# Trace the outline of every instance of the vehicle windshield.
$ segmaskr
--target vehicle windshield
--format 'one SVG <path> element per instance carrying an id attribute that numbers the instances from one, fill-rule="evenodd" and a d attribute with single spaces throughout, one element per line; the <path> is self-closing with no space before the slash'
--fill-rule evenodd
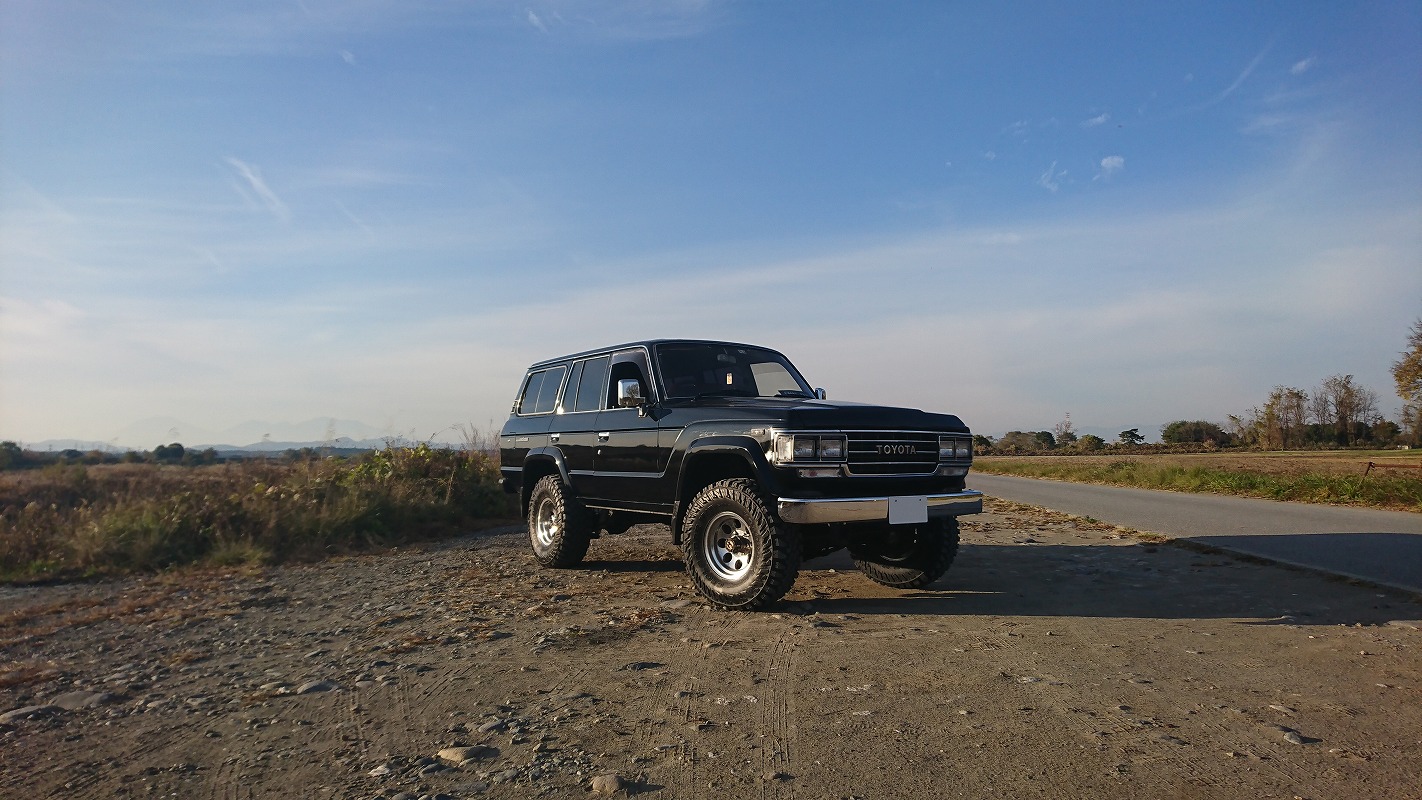
<path id="1" fill-rule="evenodd" d="M 778 353 L 754 347 L 698 343 L 671 343 L 656 345 L 656 353 L 666 398 L 694 398 L 718 396 L 810 398 L 814 393 L 790 363 Z"/>

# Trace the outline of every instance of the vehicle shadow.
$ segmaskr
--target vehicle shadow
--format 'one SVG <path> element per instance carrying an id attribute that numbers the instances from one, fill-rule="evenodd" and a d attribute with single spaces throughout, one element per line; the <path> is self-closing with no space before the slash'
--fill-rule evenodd
<path id="1" fill-rule="evenodd" d="M 894 592 L 868 583 L 844 553 L 805 562 L 796 588 L 826 590 L 827 596 L 786 607 L 805 612 L 865 614 L 1049 616 L 1179 619 L 1200 618 L 1237 618 L 1250 624 L 1334 625 L 1422 619 L 1422 603 L 1404 593 L 1353 584 L 1312 572 L 1163 544 L 1140 543 L 1131 545 L 963 544 L 949 573 L 925 589 Z"/>
<path id="2" fill-rule="evenodd" d="M 679 572 L 684 570 L 684 563 L 680 560 L 671 560 L 659 559 L 657 560 L 590 560 L 582 562 L 577 568 L 581 570 L 601 570 L 613 573 L 665 572 Z"/>

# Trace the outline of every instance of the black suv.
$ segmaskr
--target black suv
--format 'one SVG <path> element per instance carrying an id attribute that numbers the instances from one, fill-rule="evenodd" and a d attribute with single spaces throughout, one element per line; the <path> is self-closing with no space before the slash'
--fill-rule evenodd
<path id="1" fill-rule="evenodd" d="M 981 512 L 981 493 L 964 488 L 972 457 L 972 436 L 959 417 L 910 409 L 827 401 L 823 389 L 812 389 L 783 354 L 760 347 L 715 341 L 657 340 L 598 349 L 536 363 L 529 368 L 499 441 L 505 491 L 520 494 L 535 556 L 544 567 L 570 567 L 583 559 L 591 539 L 645 522 L 668 523 L 697 590 L 718 607 L 756 609 L 778 600 L 792 586 L 802 561 L 846 547 L 867 577 L 891 587 L 918 588 L 938 579 L 950 566 L 958 547 L 957 515 Z"/>

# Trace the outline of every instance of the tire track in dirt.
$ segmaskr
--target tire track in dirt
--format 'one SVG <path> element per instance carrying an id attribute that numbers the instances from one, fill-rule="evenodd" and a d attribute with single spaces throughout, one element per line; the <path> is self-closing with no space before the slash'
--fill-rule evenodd
<path id="1" fill-rule="evenodd" d="M 383 750 L 391 754 L 401 753 L 412 736 L 419 727 L 415 723 L 410 700 L 411 692 L 407 679 L 400 679 L 387 685 L 390 692 L 386 705 L 388 712 L 385 717 L 387 724 L 383 725 L 380 735 L 380 745 Z"/>
<path id="2" fill-rule="evenodd" d="M 338 742 L 337 751 L 354 750 L 353 754 L 361 765 L 370 758 L 371 746 L 370 733 L 367 729 L 369 724 L 363 720 L 363 714 L 357 710 L 363 708 L 359 701 L 359 696 L 343 693 L 334 700 L 337 708 L 336 721 L 333 727 L 334 740 Z"/>
<path id="3" fill-rule="evenodd" d="M 677 767 L 672 773 L 670 798 L 695 798 L 703 796 L 698 778 L 699 756 L 695 744 L 683 737 L 675 746 L 675 762 Z M 695 707 L 698 698 L 704 695 L 697 674 L 687 674 L 681 688 L 675 693 L 672 707 L 673 721 L 684 727 L 691 725 L 698 717 Z"/>
<path id="4" fill-rule="evenodd" d="M 1037 705 L 1057 709 L 1065 725 L 1079 736 L 1126 762 L 1117 766 L 1176 776 L 1182 792 L 1207 800 L 1228 800 L 1239 795 L 1240 784 L 1224 774 L 1214 751 L 1207 758 L 1198 747 L 1174 734 L 1189 736 L 1193 732 L 1153 714 L 1131 713 L 1141 701 L 1126 698 L 1111 709 L 1101 687 L 1080 687 L 1052 671 L 1061 666 L 1038 651 L 1016 646 L 1009 651 L 987 648 L 994 655 L 1000 655 L 999 673 L 1017 684 L 1014 689 Z M 1241 734 L 1238 728 L 1214 722 L 1177 704 L 1160 710 L 1170 712 L 1177 720 L 1187 720 L 1190 729 L 1207 728 L 1210 741 L 1227 741 Z M 1274 773 L 1287 785 L 1300 789 L 1301 776 L 1294 770 L 1280 764 L 1277 759 L 1262 760 L 1250 759 L 1251 766 Z M 1101 644 L 1074 634 L 1053 634 L 1063 640 L 1058 645 L 1076 653 L 1090 653 Z M 1120 680 L 1142 692 L 1156 694 L 1153 682 L 1133 672 L 1119 672 Z M 1101 674 L 1109 671 L 1105 664 L 1090 672 Z M 1082 664 L 1075 664 L 1072 670 L 1080 675 Z"/>
<path id="5" fill-rule="evenodd" d="M 781 633 L 771 646 L 766 660 L 766 687 L 758 698 L 760 710 L 759 729 L 761 736 L 768 740 L 761 748 L 764 771 L 760 778 L 760 797 L 764 800 L 777 800 L 794 797 L 793 777 L 797 730 L 795 715 L 794 695 L 797 687 L 795 664 L 797 648 L 787 635 Z"/>

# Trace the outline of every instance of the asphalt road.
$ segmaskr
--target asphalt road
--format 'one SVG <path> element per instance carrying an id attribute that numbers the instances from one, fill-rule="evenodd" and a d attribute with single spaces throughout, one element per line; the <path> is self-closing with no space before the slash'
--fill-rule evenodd
<path id="1" fill-rule="evenodd" d="M 1221 549 L 1422 593 L 1422 514 L 1308 504 L 1223 496 L 1104 486 L 973 473 L 968 480 L 969 486 L 993 497 L 1038 506 L 1216 547 Z"/>

